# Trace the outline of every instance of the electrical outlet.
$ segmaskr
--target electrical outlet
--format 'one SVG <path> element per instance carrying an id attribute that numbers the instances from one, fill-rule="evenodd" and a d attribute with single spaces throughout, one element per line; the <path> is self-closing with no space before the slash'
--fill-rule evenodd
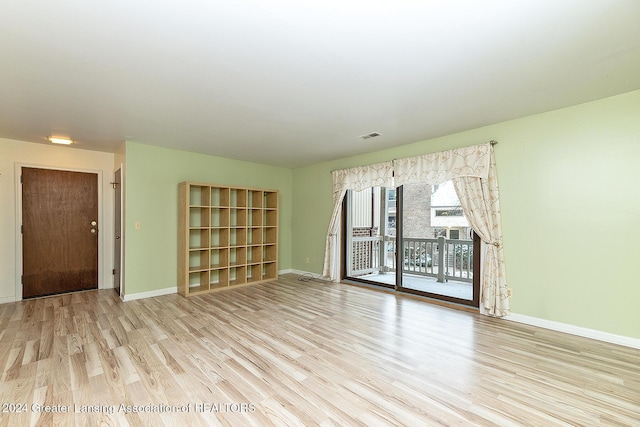
<path id="1" fill-rule="evenodd" d="M 305 259 L 305 263 L 308 264 L 309 264 L 310 260 L 309 257 L 306 257 Z"/>

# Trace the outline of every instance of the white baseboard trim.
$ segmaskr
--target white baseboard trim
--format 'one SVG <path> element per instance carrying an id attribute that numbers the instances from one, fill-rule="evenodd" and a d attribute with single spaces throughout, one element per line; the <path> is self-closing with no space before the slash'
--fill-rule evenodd
<path id="1" fill-rule="evenodd" d="M 142 292 L 131 294 L 124 295 L 121 299 L 125 302 L 134 300 L 147 298 L 177 293 L 177 286 L 173 286 L 175 287 L 171 287 L 150 291 Z"/>
<path id="2" fill-rule="evenodd" d="M 177 293 L 177 286 L 171 287 L 157 290 L 142 292 L 121 296 L 121 300 L 124 302 L 140 299 L 153 297 Z M 319 278 L 317 279 L 324 280 L 317 274 L 297 270 L 289 269 L 285 269 L 283 270 L 279 270 L 278 274 L 290 274 L 290 273 L 303 275 L 304 274 L 311 275 L 315 278 Z M 13 298 L 11 301 L 6 302 L 13 302 Z M 0 302 L 2 301 L 0 298 Z"/>
<path id="3" fill-rule="evenodd" d="M 640 349 L 640 339 L 623 336 L 577 326 L 560 322 L 543 319 L 530 316 L 513 313 L 503 319 L 517 322 L 565 333 L 593 339 L 601 341 L 620 345 L 628 347 Z"/>
<path id="4" fill-rule="evenodd" d="M 0 304 L 4 304 L 16 302 L 19 301 L 14 297 L 3 297 L 1 298 L 0 299 Z"/>

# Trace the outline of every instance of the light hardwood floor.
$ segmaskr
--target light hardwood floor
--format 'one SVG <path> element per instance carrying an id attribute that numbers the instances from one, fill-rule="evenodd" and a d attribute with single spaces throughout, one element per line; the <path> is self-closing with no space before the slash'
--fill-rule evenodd
<path id="1" fill-rule="evenodd" d="M 640 425 L 640 351 L 430 304 L 418 299 L 344 284 L 297 281 L 295 276 L 282 276 L 278 281 L 186 299 L 171 295 L 122 303 L 112 290 L 87 292 L 0 305 L 0 394 L 4 412 L 0 413 L 0 426 L 39 425 L 259 426 L 282 425 L 322 426 L 381 425 L 424 426 L 435 425 L 557 426 Z"/>

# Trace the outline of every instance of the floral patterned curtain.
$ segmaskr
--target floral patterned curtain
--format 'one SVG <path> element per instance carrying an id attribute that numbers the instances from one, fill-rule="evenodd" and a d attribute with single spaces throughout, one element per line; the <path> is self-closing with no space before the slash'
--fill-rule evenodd
<path id="1" fill-rule="evenodd" d="M 393 170 L 391 161 L 376 164 L 332 171 L 333 185 L 333 211 L 326 240 L 323 276 L 329 277 L 333 281 L 339 280 L 339 268 L 338 233 L 341 205 L 347 190 L 360 191 L 372 187 L 389 187 L 393 186 Z"/>
<path id="2" fill-rule="evenodd" d="M 482 241 L 485 249 L 484 253 L 481 281 L 481 311 L 485 314 L 498 317 L 502 317 L 510 314 L 503 250 L 498 187 L 493 149 L 491 147 L 489 174 L 487 178 L 482 178 L 471 176 L 465 176 L 453 178 L 453 183 L 460 201 L 465 216 Z"/>
<path id="3" fill-rule="evenodd" d="M 501 317 L 510 314 L 503 253 L 497 178 L 492 143 L 478 145 L 396 160 L 394 162 L 395 186 L 411 183 L 437 184 L 452 179 L 465 216 L 474 230 L 482 240 L 485 251 L 480 287 L 482 305 L 480 311 L 491 316 Z"/>

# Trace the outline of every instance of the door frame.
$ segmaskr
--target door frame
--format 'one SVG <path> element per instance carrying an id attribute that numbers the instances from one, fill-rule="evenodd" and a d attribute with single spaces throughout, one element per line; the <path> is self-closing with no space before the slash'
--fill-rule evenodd
<path id="1" fill-rule="evenodd" d="M 118 231 L 116 220 L 118 213 L 115 211 L 116 207 L 115 198 L 118 193 L 114 186 L 114 225 L 113 234 L 114 238 L 113 243 L 114 247 L 113 268 L 117 269 L 115 264 L 116 260 L 115 251 L 119 249 L 120 255 L 118 270 L 119 274 L 119 291 L 118 296 L 122 299 L 125 294 L 124 273 L 124 252 L 125 248 L 124 243 L 124 226 L 123 228 L 125 211 L 124 182 L 124 164 L 120 163 L 114 171 L 113 175 L 114 179 L 113 181 L 115 186 L 116 180 L 116 174 L 119 170 L 120 174 L 119 192 L 120 198 L 120 228 Z M 119 240 L 114 237 L 119 234 L 120 238 Z M 115 275 L 114 277 L 114 289 L 115 287 Z"/>
<path id="2" fill-rule="evenodd" d="M 15 300 L 20 302 L 23 298 L 23 288 L 22 284 L 23 266 L 23 251 L 21 227 L 22 225 L 22 185 L 20 181 L 22 167 L 64 171 L 90 173 L 97 175 L 98 197 L 98 289 L 105 289 L 104 272 L 104 243 L 103 222 L 104 218 L 103 211 L 103 174 L 101 170 L 62 167 L 39 164 L 20 162 L 15 162 L 14 167 L 14 175 L 16 202 L 16 210 L 15 214 L 16 222 L 16 235 L 15 250 L 16 260 L 15 269 L 16 273 L 15 284 Z"/>

